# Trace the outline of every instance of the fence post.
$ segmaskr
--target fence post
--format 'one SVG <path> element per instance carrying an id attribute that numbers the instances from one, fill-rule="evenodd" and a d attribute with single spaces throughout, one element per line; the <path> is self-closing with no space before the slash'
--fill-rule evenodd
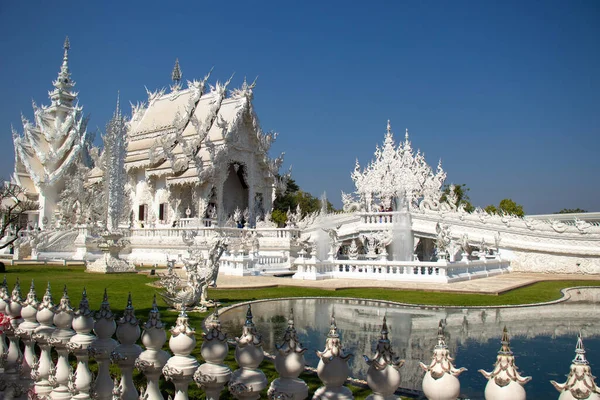
<path id="1" fill-rule="evenodd" d="M 185 306 L 182 304 L 180 313 L 176 321 L 176 325 L 171 330 L 171 337 L 169 341 L 169 346 L 173 354 L 165 366 L 162 371 L 166 380 L 172 380 L 175 386 L 176 393 L 173 400 L 188 400 L 188 387 L 193 378 L 193 375 L 199 365 L 198 361 L 190 354 L 194 349 L 196 345 L 195 332 L 188 324 L 188 317 L 185 311 Z"/>
<path id="2" fill-rule="evenodd" d="M 51 394 L 52 386 L 49 381 L 50 376 L 53 368 L 53 363 L 51 357 L 51 345 L 49 341 L 55 329 L 53 322 L 55 310 L 51 293 L 50 283 L 48 282 L 47 288 L 42 300 L 38 307 L 36 318 L 39 323 L 32 338 L 37 342 L 41 350 L 35 381 L 35 393 L 42 396 Z"/>
<path id="3" fill-rule="evenodd" d="M 324 352 L 317 351 L 317 355 L 320 359 L 318 364 L 317 371 L 319 378 L 325 385 L 316 390 L 312 399 L 329 398 L 333 398 L 341 400 L 353 399 L 352 391 L 343 385 L 349 374 L 349 368 L 347 363 L 352 354 L 345 355 L 342 348 L 340 336 L 337 330 L 334 316 L 332 314 L 330 329 L 327 337 Z"/>
<path id="4" fill-rule="evenodd" d="M 65 284 L 63 292 L 63 295 L 58 306 L 57 306 L 53 320 L 56 330 L 53 332 L 49 342 L 57 350 L 58 358 L 56 368 L 50 376 L 49 381 L 56 385 L 50 394 L 51 400 L 66 400 L 71 399 L 71 395 L 68 386 L 69 377 L 71 370 L 68 360 L 68 352 L 67 345 L 72 337 L 76 334 L 71 328 L 74 316 L 74 312 L 70 304 L 70 300 L 67 293 L 67 288 Z"/>
<path id="5" fill-rule="evenodd" d="M 199 367 L 194 375 L 194 380 L 205 392 L 208 400 L 218 400 L 220 393 L 223 389 L 224 385 L 230 380 L 232 372 L 223 362 L 228 353 L 229 347 L 227 343 L 227 335 L 221 331 L 221 326 L 218 317 L 218 310 L 215 305 L 215 312 L 207 323 L 207 333 L 203 333 L 203 341 L 201 349 L 201 354 L 206 362 Z"/>
<path id="6" fill-rule="evenodd" d="M 460 395 L 460 383 L 457 377 L 467 369 L 463 368 L 458 369 L 454 367 L 451 356 L 445 341 L 445 337 L 443 327 L 443 320 L 440 320 L 438 327 L 438 342 L 433 351 L 432 361 L 428 366 L 420 362 L 421 368 L 426 372 L 422 384 L 422 388 L 425 395 L 428 399 L 445 400 L 454 400 Z"/>
<path id="7" fill-rule="evenodd" d="M 25 388 L 21 386 L 19 379 L 19 367 L 23 356 L 20 349 L 19 342 L 19 336 L 17 336 L 16 331 L 23 320 L 21 318 L 22 300 L 23 302 L 20 285 L 18 277 L 12 291 L 10 300 L 7 305 L 6 309 L 10 318 L 10 324 L 7 328 L 6 332 L 6 336 L 9 340 L 9 347 L 6 354 L 5 365 L 5 381 L 6 383 L 5 398 L 10 398 L 10 396 L 18 396 L 22 393 L 26 392 Z"/>
<path id="8" fill-rule="evenodd" d="M 381 331 L 381 335 L 378 341 L 377 348 L 375 356 L 371 360 L 365 355 L 363 356 L 366 362 L 369 366 L 367 373 L 367 382 L 373 394 L 367 397 L 367 400 L 383 399 L 396 399 L 394 393 L 401 383 L 401 378 L 399 370 L 406 360 L 400 360 L 393 351 L 391 347 L 391 343 L 388 337 L 388 329 L 385 316 L 384 315 Z"/>
<path id="9" fill-rule="evenodd" d="M 96 338 L 90 346 L 89 351 L 90 355 L 95 358 L 98 365 L 98 371 L 94 386 L 96 398 L 100 400 L 112 400 L 113 382 L 109 372 L 110 362 L 110 356 L 112 352 L 118 344 L 112 337 L 116 330 L 115 316 L 110 307 L 107 294 L 107 290 L 105 288 L 102 302 L 99 311 L 95 313 L 94 331 Z"/>
<path id="10" fill-rule="evenodd" d="M 259 335 L 253 322 L 253 317 L 250 303 L 247 310 L 246 319 L 241 338 L 236 338 L 237 346 L 235 352 L 235 359 L 240 368 L 233 372 L 229 386 L 230 393 L 237 399 L 259 400 L 260 393 L 268 384 L 265 374 L 258 367 L 264 358 L 264 354 L 261 335 Z"/>
<path id="11" fill-rule="evenodd" d="M 77 366 L 73 383 L 78 393 L 72 398 L 78 400 L 89 400 L 92 387 L 93 377 L 88 365 L 89 357 L 89 347 L 95 339 L 94 335 L 90 333 L 94 327 L 93 313 L 89 307 L 86 289 L 84 288 L 78 310 L 75 311 L 75 317 L 72 324 L 76 334 L 70 338 L 67 348 L 74 354 L 77 359 Z"/>
<path id="12" fill-rule="evenodd" d="M 294 324 L 293 310 L 292 308 L 288 321 L 288 326 L 284 334 L 283 340 L 281 345 L 276 345 L 277 351 L 275 359 L 275 367 L 280 377 L 274 380 L 271 384 L 268 393 L 269 398 L 276 399 L 280 397 L 296 400 L 302 400 L 308 398 L 308 387 L 305 382 L 297 378 L 304 370 L 306 364 L 304 354 L 306 350 L 298 340 Z"/>
<path id="13" fill-rule="evenodd" d="M 159 389 L 159 379 L 163 368 L 171 355 L 162 349 L 167 337 L 164 325 L 160 319 L 159 311 L 156 302 L 156 296 L 155 294 L 148 319 L 144 325 L 144 329 L 141 336 L 141 340 L 146 349 L 139 356 L 135 362 L 135 367 L 141 371 L 145 376 L 147 380 L 147 385 L 144 394 L 144 399 L 149 400 L 164 400 Z"/>
<path id="14" fill-rule="evenodd" d="M 132 304 L 131 292 L 129 293 L 125 310 L 122 318 L 117 321 L 116 337 L 120 343 L 113 352 L 114 357 L 111 357 L 121 370 L 121 378 L 120 385 L 122 389 L 121 400 L 138 400 L 138 393 L 134 385 L 133 378 L 133 370 L 135 361 L 142 351 L 141 347 L 135 343 L 140 336 L 141 331 L 139 325 L 139 321 L 135 316 L 135 311 Z"/>

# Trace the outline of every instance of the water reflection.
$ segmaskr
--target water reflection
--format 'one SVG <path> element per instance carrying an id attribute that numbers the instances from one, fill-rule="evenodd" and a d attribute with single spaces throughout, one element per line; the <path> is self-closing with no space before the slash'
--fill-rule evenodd
<path id="1" fill-rule="evenodd" d="M 524 375 L 532 375 L 534 380 L 525 386 L 529 398 L 554 398 L 559 393 L 547 382 L 551 379 L 562 381 L 573 358 L 577 332 L 582 331 L 588 353 L 588 359 L 594 371 L 594 362 L 600 355 L 600 289 L 581 289 L 570 301 L 547 306 L 490 309 L 450 308 L 426 308 L 408 307 L 379 302 L 347 299 L 299 299 L 268 301 L 253 304 L 254 321 L 263 338 L 265 351 L 274 354 L 275 346 L 281 339 L 287 325 L 287 318 L 292 307 L 299 339 L 309 350 L 305 354 L 308 365 L 316 367 L 318 360 L 314 351 L 323 349 L 330 322 L 330 317 L 333 311 L 346 353 L 355 354 L 349 363 L 352 376 L 364 379 L 368 368 L 361 355 L 374 355 L 383 316 L 387 315 L 389 334 L 394 351 L 407 362 L 401 369 L 403 388 L 420 390 L 423 373 L 418 366 L 419 361 L 428 361 L 436 341 L 437 326 L 440 319 L 445 319 L 446 342 L 455 358 L 455 366 L 470 369 L 460 377 L 463 394 L 472 399 L 482 398 L 486 381 L 476 370 L 481 368 L 490 369 L 495 360 L 503 327 L 507 326 L 517 364 Z M 236 307 L 221 314 L 223 329 L 230 337 L 239 336 L 245 319 L 246 307 Z"/>

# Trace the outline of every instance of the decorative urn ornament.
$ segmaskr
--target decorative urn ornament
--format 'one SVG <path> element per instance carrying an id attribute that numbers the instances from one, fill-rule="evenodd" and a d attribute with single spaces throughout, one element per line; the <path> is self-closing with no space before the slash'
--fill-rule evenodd
<path id="1" fill-rule="evenodd" d="M 421 368 L 426 372 L 423 379 L 422 388 L 425 395 L 429 400 L 456 400 L 460 393 L 460 383 L 458 377 L 462 372 L 466 371 L 465 367 L 458 369 L 454 367 L 452 358 L 445 342 L 445 336 L 443 328 L 443 322 L 441 319 L 438 326 L 438 342 L 433 351 L 432 359 L 429 365 L 420 363 Z"/>
<path id="2" fill-rule="evenodd" d="M 519 400 L 526 400 L 526 394 L 523 385 L 530 381 L 532 377 L 523 377 L 519 374 L 518 369 L 515 363 L 515 358 L 510 348 L 510 341 L 506 327 L 504 327 L 501 343 L 501 348 L 498 352 L 497 359 L 492 372 L 487 372 L 483 370 L 479 370 L 488 380 L 485 390 L 485 400 L 500 400 L 504 399 Z"/>

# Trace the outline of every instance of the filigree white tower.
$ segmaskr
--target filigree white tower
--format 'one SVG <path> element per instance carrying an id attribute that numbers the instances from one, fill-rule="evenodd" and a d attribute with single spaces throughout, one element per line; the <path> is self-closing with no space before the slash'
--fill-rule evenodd
<path id="1" fill-rule="evenodd" d="M 65 176 L 69 167 L 79 160 L 86 161 L 89 142 L 91 138 L 86 129 L 88 118 L 83 116 L 82 107 L 73 104 L 79 94 L 73 90 L 75 83 L 71 78 L 68 62 L 69 41 L 67 37 L 64 44 L 64 53 L 63 62 L 57 78 L 53 83 L 54 89 L 49 94 L 51 105 L 39 107 L 33 103 L 34 119 L 33 124 L 22 116 L 23 132 L 22 136 L 13 129 L 13 138 L 15 150 L 15 171 L 12 179 L 21 186 L 27 189 L 30 194 L 37 197 L 39 204 L 39 218 L 37 222 L 42 228 L 49 223 L 54 215 L 61 191 L 64 187 Z"/>

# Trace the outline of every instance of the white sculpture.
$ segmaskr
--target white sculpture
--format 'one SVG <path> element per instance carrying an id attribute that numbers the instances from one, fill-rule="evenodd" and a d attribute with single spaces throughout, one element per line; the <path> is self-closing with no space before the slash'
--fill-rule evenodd
<path id="1" fill-rule="evenodd" d="M 501 400 L 510 398 L 512 400 L 526 400 L 526 394 L 523 385 L 530 381 L 532 377 L 522 377 L 518 371 L 518 368 L 515 363 L 515 358 L 510 348 L 510 342 L 506 327 L 504 327 L 501 343 L 501 348 L 498 352 L 497 360 L 494 366 L 494 370 L 490 372 L 479 370 L 488 381 L 485 390 L 485 396 L 486 400 Z"/>
<path id="2" fill-rule="evenodd" d="M 89 347 L 90 354 L 94 357 L 98 365 L 98 371 L 95 383 L 95 394 L 98 399 L 104 400 L 108 400 L 112 399 L 113 383 L 109 369 L 110 368 L 111 354 L 118 344 L 112 337 L 116 331 L 115 314 L 111 311 L 107 291 L 105 288 L 102 304 L 94 316 L 94 331 L 96 338 Z"/>
<path id="3" fill-rule="evenodd" d="M 367 400 L 394 400 L 397 398 L 394 394 L 401 382 L 399 369 L 401 368 L 405 361 L 398 358 L 391 347 L 391 343 L 388 337 L 388 329 L 385 316 L 384 315 L 381 331 L 381 336 L 378 342 L 375 356 L 371 360 L 367 356 L 363 356 L 366 362 L 369 366 L 367 373 L 367 383 L 374 393 L 367 398 Z"/>
<path id="4" fill-rule="evenodd" d="M 600 389 L 595 382 L 595 378 L 592 374 L 591 369 L 585 355 L 585 351 L 581 335 L 579 333 L 575 351 L 576 355 L 572 362 L 566 382 L 561 384 L 551 380 L 552 385 L 560 392 L 559 400 L 600 400 Z"/>
<path id="5" fill-rule="evenodd" d="M 174 400 L 188 400 L 188 387 L 199 364 L 194 357 L 190 355 L 196 345 L 195 333 L 194 329 L 189 326 L 189 318 L 185 312 L 185 308 L 181 307 L 180 313 L 177 319 L 176 324 L 171 330 L 171 337 L 169 340 L 169 347 L 173 355 L 167 362 L 162 371 L 166 380 L 170 380 L 174 383 L 176 392 Z"/>
<path id="6" fill-rule="evenodd" d="M 341 400 L 346 399 L 353 399 L 352 392 L 347 387 L 343 386 L 349 374 L 348 362 L 352 354 L 345 354 L 342 348 L 340 336 L 337 330 L 334 316 L 332 315 L 330 329 L 326 341 L 324 352 L 316 351 L 319 358 L 319 362 L 317 368 L 317 373 L 324 386 L 316 390 L 313 396 L 313 400 L 318 400 L 322 398 L 333 398 Z"/>
<path id="7" fill-rule="evenodd" d="M 170 354 L 162 349 L 167 337 L 164 325 L 160 318 L 155 295 L 153 301 L 152 307 L 149 313 L 148 319 L 143 325 L 144 329 L 141 336 L 141 341 L 146 350 L 142 352 L 135 361 L 135 367 L 141 371 L 146 377 L 148 383 L 144 392 L 144 399 L 151 400 L 162 400 L 163 398 L 159 389 L 159 380 L 163 368 L 170 357 Z"/>
<path id="8" fill-rule="evenodd" d="M 378 199 L 389 206 L 391 199 L 399 197 L 406 196 L 410 207 L 417 206 L 419 199 L 425 197 L 426 200 L 439 202 L 441 195 L 441 188 L 446 177 L 440 163 L 435 174 L 426 162 L 423 154 L 419 151 L 415 154 L 406 130 L 405 141 L 395 147 L 390 123 L 388 120 L 387 131 L 382 148 L 377 147 L 374 160 L 362 171 L 357 161 L 351 176 L 356 187 L 356 193 L 360 198 L 360 203 L 367 203 L 367 210 L 373 210 L 374 201 Z M 347 208 L 351 207 L 352 200 L 346 195 L 344 203 Z"/>
<path id="9" fill-rule="evenodd" d="M 242 337 L 236 339 L 237 344 L 235 352 L 235 359 L 240 368 L 234 371 L 228 386 L 231 393 L 236 399 L 258 400 L 260 397 L 260 392 L 266 387 L 268 382 L 265 375 L 258 367 L 264 358 L 261 335 L 257 331 L 253 321 L 253 317 L 250 303 L 246 315 L 246 321 L 243 327 Z"/>
<path id="10" fill-rule="evenodd" d="M 50 395 L 53 400 L 66 400 L 71 399 L 71 394 L 68 386 L 69 382 L 69 377 L 72 372 L 68 360 L 68 351 L 67 346 L 75 333 L 71 328 L 74 316 L 74 311 L 70 304 L 70 300 L 67 293 L 67 289 L 65 285 L 62 297 L 58 306 L 57 306 L 53 320 L 56 329 L 49 340 L 49 342 L 56 350 L 58 357 L 55 370 L 49 380 L 56 383 Z"/>
<path id="11" fill-rule="evenodd" d="M 160 294 L 167 304 L 177 309 L 182 307 L 191 309 L 196 308 L 205 310 L 207 306 L 211 306 L 215 304 L 207 298 L 207 292 L 208 286 L 216 287 L 216 281 L 218 276 L 219 266 L 219 261 L 228 244 L 228 239 L 225 237 L 217 237 L 213 241 L 205 264 L 200 253 L 195 253 L 191 248 L 191 241 L 190 244 L 190 259 L 183 259 L 187 276 L 186 283 L 182 282 L 175 274 L 168 275 L 160 284 L 167 290 Z M 204 266 L 200 267 L 201 262 Z"/>
<path id="12" fill-rule="evenodd" d="M 218 400 L 221 392 L 224 387 L 230 380 L 232 373 L 230 369 L 223 363 L 228 353 L 229 347 L 227 341 L 227 335 L 221 331 L 221 326 L 218 317 L 218 310 L 215 306 L 215 312 L 206 324 L 207 332 L 203 334 L 203 341 L 201 349 L 201 355 L 206 362 L 199 367 L 194 375 L 194 380 L 198 386 L 204 389 L 208 400 Z"/>
<path id="13" fill-rule="evenodd" d="M 78 93 L 73 90 L 75 83 L 71 78 L 68 62 L 70 45 L 68 37 L 64 43 L 64 52 L 63 61 L 57 79 L 53 82 L 54 90 L 49 93 L 52 105 L 39 107 L 33 102 L 34 118 L 34 124 L 22 117 L 23 135 L 18 134 L 13 128 L 13 136 L 16 158 L 14 178 L 20 186 L 35 188 L 35 192 L 39 197 L 40 208 L 38 222 L 41 228 L 45 228 L 45 222 L 53 216 L 70 167 L 78 163 L 83 163 L 90 145 L 91 137 L 86 129 L 88 118 L 83 116 L 82 108 L 77 105 L 76 101 Z"/>
<path id="14" fill-rule="evenodd" d="M 288 322 L 288 326 L 284 334 L 283 340 L 281 345 L 276 345 L 277 351 L 275 358 L 275 367 L 280 377 L 274 380 L 271 384 L 268 393 L 270 399 L 285 398 L 296 400 L 302 400 L 308 397 L 308 387 L 305 382 L 297 377 L 304 371 L 305 363 L 304 354 L 306 350 L 298 340 L 294 325 L 293 310 L 291 310 Z"/>
<path id="15" fill-rule="evenodd" d="M 39 303 L 36 318 L 39 324 L 34 333 L 33 338 L 41 349 L 39 360 L 36 366 L 34 374 L 35 386 L 35 392 L 39 395 L 48 395 L 52 392 L 53 386 L 50 379 L 54 365 L 51 356 L 51 345 L 50 340 L 56 328 L 53 322 L 55 314 L 55 308 L 50 290 L 50 284 L 48 283 L 46 291 L 41 302 Z"/>
<path id="16" fill-rule="evenodd" d="M 451 356 L 445 341 L 443 326 L 443 322 L 441 319 L 438 326 L 438 342 L 433 351 L 432 360 L 428 366 L 420 362 L 420 367 L 426 372 L 422 384 L 423 391 L 429 400 L 456 400 L 460 393 L 460 383 L 457 377 L 467 369 L 463 368 L 456 369 L 453 364 L 453 359 Z"/>

